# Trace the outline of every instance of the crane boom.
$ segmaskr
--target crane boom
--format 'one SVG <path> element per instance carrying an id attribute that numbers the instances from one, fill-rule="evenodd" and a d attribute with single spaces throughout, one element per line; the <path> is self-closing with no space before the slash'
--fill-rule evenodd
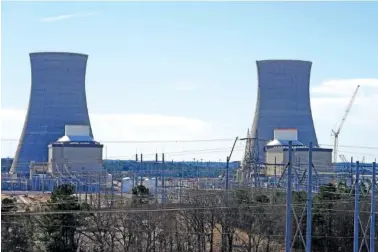
<path id="1" fill-rule="evenodd" d="M 360 86 L 359 84 L 354 92 L 352 97 L 348 104 L 343 117 L 337 130 L 332 130 L 332 131 L 334 138 L 334 148 L 333 153 L 334 151 L 334 155 L 333 159 L 335 164 L 337 162 L 338 152 L 338 141 L 339 135 L 347 117 L 354 102 L 358 91 Z"/>

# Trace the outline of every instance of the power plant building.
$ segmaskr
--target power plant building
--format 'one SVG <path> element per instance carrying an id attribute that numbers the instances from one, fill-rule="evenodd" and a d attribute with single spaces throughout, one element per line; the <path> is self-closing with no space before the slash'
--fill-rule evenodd
<path id="1" fill-rule="evenodd" d="M 308 61 L 292 60 L 263 60 L 257 62 L 258 81 L 257 100 L 255 114 L 251 132 L 250 131 L 251 145 L 251 152 L 250 156 L 254 157 L 256 163 L 263 163 L 265 159 L 264 153 L 267 142 L 274 139 L 274 129 L 281 128 L 295 128 L 298 132 L 298 141 L 306 145 L 311 141 L 316 148 L 318 144 L 315 130 L 311 110 L 309 86 L 310 88 L 310 76 L 312 63 Z"/>
<path id="2" fill-rule="evenodd" d="M 103 171 L 103 145 L 97 142 L 92 138 L 90 136 L 90 130 L 89 126 L 73 125 L 66 125 L 65 130 L 66 132 L 64 136 L 48 146 L 49 152 L 48 173 L 55 175 L 62 175 L 76 173 L 97 173 Z"/>
<path id="3" fill-rule="evenodd" d="M 65 125 L 89 125 L 89 135 L 93 138 L 91 128 L 87 105 L 85 86 L 85 80 L 87 60 L 88 56 L 83 54 L 55 52 L 30 53 L 31 71 L 31 87 L 28 110 L 20 140 L 10 172 L 28 174 L 30 162 L 48 162 L 48 145 L 52 143 L 65 134 Z"/>
<path id="4" fill-rule="evenodd" d="M 299 132 L 295 129 L 274 129 L 274 139 L 267 144 L 265 148 L 266 154 L 265 152 L 266 175 L 269 176 L 276 176 L 280 177 L 283 173 L 289 161 L 289 141 L 292 141 L 292 162 L 293 168 L 300 172 L 302 175 L 304 171 L 308 169 L 309 161 L 309 147 L 303 143 L 299 141 L 297 137 Z M 315 172 L 320 173 L 329 172 L 333 172 L 332 157 L 332 149 L 313 147 L 312 150 L 312 162 Z"/>

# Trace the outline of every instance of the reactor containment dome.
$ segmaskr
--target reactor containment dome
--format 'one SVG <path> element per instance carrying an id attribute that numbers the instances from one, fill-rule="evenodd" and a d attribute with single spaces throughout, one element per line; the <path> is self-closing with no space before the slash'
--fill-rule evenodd
<path id="1" fill-rule="evenodd" d="M 310 76 L 312 63 L 308 61 L 292 60 L 263 60 L 257 62 L 258 81 L 257 100 L 255 114 L 251 132 L 251 151 L 253 156 L 258 159 L 257 162 L 263 162 L 264 158 L 264 150 L 266 143 L 274 138 L 274 129 L 294 128 L 298 130 L 298 140 L 306 145 L 311 141 L 314 146 L 318 146 L 311 110 L 309 89 L 310 85 Z"/>
<path id="2" fill-rule="evenodd" d="M 90 121 L 88 111 L 86 98 L 85 83 L 86 68 L 88 56 L 83 54 L 59 52 L 30 53 L 31 69 L 31 89 L 28 109 L 21 136 L 10 173 L 28 174 L 30 162 L 48 162 L 48 145 L 55 141 L 65 133 L 65 125 L 90 125 Z M 91 128 L 89 134 L 93 137 Z"/>

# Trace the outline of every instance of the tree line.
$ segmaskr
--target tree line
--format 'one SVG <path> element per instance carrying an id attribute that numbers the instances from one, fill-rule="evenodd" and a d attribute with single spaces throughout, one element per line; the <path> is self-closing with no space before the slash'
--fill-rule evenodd
<path id="1" fill-rule="evenodd" d="M 260 252 L 283 251 L 285 235 L 285 207 L 286 193 L 278 189 L 263 189 L 254 188 L 225 191 L 185 190 L 179 202 L 167 199 L 164 204 L 158 203 L 148 189 L 141 184 L 132 189 L 132 196 L 128 198 L 113 194 L 104 194 L 84 201 L 76 196 L 73 186 L 66 184 L 58 187 L 52 192 L 50 200 L 37 208 L 31 206 L 21 211 L 19 204 L 12 198 L 2 199 L 2 251 L 88 252 L 127 252 L 131 251 L 142 252 L 189 252 L 230 252 L 237 251 Z M 324 185 L 313 198 L 312 251 L 317 252 L 353 251 L 353 228 L 354 190 L 341 183 Z M 292 251 L 303 251 L 306 238 L 306 192 L 293 192 L 292 221 Z M 368 188 L 361 186 L 360 207 L 360 244 L 366 245 L 360 251 L 367 251 L 369 232 L 368 226 L 370 210 L 370 197 Z"/>

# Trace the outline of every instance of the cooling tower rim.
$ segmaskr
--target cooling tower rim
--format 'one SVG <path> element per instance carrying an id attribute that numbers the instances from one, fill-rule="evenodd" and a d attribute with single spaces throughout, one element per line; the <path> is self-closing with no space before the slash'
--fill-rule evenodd
<path id="1" fill-rule="evenodd" d="M 88 55 L 86 54 L 80 53 L 66 52 L 62 52 L 52 51 L 50 52 L 47 51 L 43 52 L 33 52 L 28 54 L 31 56 L 37 56 L 42 55 L 40 56 L 44 55 L 42 56 L 51 55 L 65 55 L 76 56 L 88 58 Z"/>
<path id="2" fill-rule="evenodd" d="M 276 63 L 281 62 L 290 62 L 303 63 L 312 64 L 312 61 L 307 60 L 291 59 L 265 59 L 263 60 L 256 60 L 256 63 L 271 63 L 278 62 Z"/>

